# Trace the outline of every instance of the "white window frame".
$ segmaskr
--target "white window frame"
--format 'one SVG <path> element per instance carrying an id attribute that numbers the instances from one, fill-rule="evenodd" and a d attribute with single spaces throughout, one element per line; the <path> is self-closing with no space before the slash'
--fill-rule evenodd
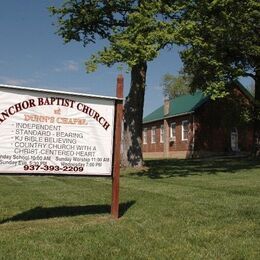
<path id="1" fill-rule="evenodd" d="M 143 131 L 143 144 L 147 144 L 147 128 L 144 128 Z"/>
<path id="2" fill-rule="evenodd" d="M 236 152 L 239 151 L 238 142 L 238 129 L 235 127 L 231 129 L 231 147 L 232 151 Z"/>
<path id="3" fill-rule="evenodd" d="M 184 120 L 183 122 L 182 120 L 182 141 L 184 141 L 188 140 L 189 128 L 189 121 L 188 120 Z M 184 124 L 186 124 L 187 122 L 187 128 L 188 126 L 187 133 L 187 138 L 184 138 Z"/>
<path id="4" fill-rule="evenodd" d="M 151 142 L 152 144 L 156 143 L 156 127 L 155 126 L 151 128 Z"/>
<path id="5" fill-rule="evenodd" d="M 176 122 L 174 122 L 170 124 L 170 141 L 174 141 L 175 143 L 176 139 Z M 175 130 L 173 135 L 173 127 L 173 125 Z"/>
<path id="6" fill-rule="evenodd" d="M 161 125 L 160 128 L 160 143 L 164 143 L 164 133 L 165 135 L 164 130 L 164 125 Z"/>

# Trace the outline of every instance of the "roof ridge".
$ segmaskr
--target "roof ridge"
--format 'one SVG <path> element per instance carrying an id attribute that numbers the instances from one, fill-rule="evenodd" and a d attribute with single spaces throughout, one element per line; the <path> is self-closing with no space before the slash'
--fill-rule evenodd
<path id="1" fill-rule="evenodd" d="M 251 93 L 240 81 L 236 79 L 235 81 L 234 79 L 234 82 L 239 88 L 249 99 L 254 100 L 255 100 L 255 98 Z"/>
<path id="2" fill-rule="evenodd" d="M 192 113 L 205 102 L 209 98 L 200 90 L 193 93 L 188 93 L 169 100 L 170 104 L 168 116 L 164 115 L 164 105 L 161 106 L 156 109 L 146 116 L 144 117 L 143 122 L 146 123 L 161 120 L 165 118 L 165 117 L 178 116 Z"/>

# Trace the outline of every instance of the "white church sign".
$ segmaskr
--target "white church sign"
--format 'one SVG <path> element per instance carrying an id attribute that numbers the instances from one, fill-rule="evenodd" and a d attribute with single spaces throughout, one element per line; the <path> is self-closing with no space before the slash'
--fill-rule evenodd
<path id="1" fill-rule="evenodd" d="M 57 175 L 107 175 L 111 176 L 112 171 L 115 106 L 116 98 L 54 91 L 27 88 L 4 85 L 0 85 L 0 173 L 5 174 L 37 174 L 46 175 L 50 174 Z"/>

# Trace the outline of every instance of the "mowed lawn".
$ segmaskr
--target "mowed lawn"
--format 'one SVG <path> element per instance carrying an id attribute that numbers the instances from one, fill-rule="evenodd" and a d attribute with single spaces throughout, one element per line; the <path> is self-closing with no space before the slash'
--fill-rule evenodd
<path id="1" fill-rule="evenodd" d="M 236 259 L 260 259 L 260 162 L 248 159 L 214 159 L 209 160 L 154 160 L 146 161 L 147 167 L 140 171 L 128 169 L 121 172 L 120 186 L 120 211 L 121 217 L 117 222 L 110 217 L 111 185 L 111 179 L 107 178 L 59 177 L 30 177 L 0 176 L 0 259 Z"/>

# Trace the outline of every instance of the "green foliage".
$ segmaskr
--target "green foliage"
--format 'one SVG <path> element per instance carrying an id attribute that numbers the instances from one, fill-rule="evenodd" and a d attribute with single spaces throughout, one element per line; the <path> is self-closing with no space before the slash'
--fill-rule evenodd
<path id="1" fill-rule="evenodd" d="M 259 1 L 253 0 L 241 0 L 209 1 L 204 0 L 200 1 L 187 1 L 188 3 L 183 10 L 182 20 L 178 29 L 180 42 L 186 45 L 186 49 L 180 54 L 184 63 L 184 72 L 194 75 L 191 84 L 192 88 L 202 88 L 214 98 L 226 96 L 228 92 L 228 82 L 235 79 L 240 76 L 249 76 L 256 80 L 259 72 L 260 51 L 259 40 L 260 5 Z"/>
<path id="2" fill-rule="evenodd" d="M 86 63 L 87 71 L 90 72 L 96 70 L 98 64 L 104 64 L 108 66 L 121 62 L 125 63 L 130 67 L 144 61 L 150 61 L 158 56 L 160 49 L 164 48 L 165 46 L 174 42 L 174 29 L 176 20 L 167 18 L 167 14 L 177 13 L 178 9 L 175 4 L 168 4 L 169 1 L 136 1 L 130 0 L 126 1 L 84 0 L 70 0 L 65 2 L 60 8 L 52 7 L 50 9 L 51 13 L 57 17 L 58 33 L 64 40 L 65 44 L 73 40 L 83 42 L 84 45 L 94 43 L 101 38 L 106 40 L 107 44 L 104 48 L 92 56 Z"/>
<path id="3" fill-rule="evenodd" d="M 164 95 L 170 98 L 174 98 L 178 96 L 186 94 L 190 92 L 190 77 L 187 75 L 181 74 L 177 76 L 175 76 L 169 73 L 166 73 L 163 77 L 161 83 L 163 90 Z"/>

